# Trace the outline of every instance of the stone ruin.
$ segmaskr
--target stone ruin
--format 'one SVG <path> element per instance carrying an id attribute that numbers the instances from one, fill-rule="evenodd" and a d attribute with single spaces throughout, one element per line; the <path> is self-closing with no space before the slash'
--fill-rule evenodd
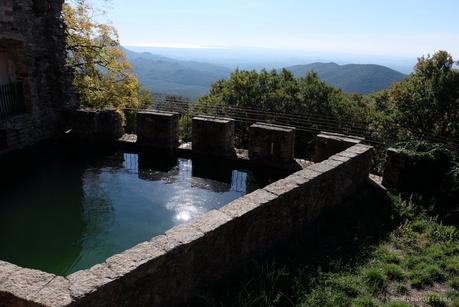
<path id="1" fill-rule="evenodd" d="M 65 65 L 65 34 L 61 11 L 64 0 L 49 1 L 45 0 L 1 0 L 0 6 L 0 154 L 6 152 L 32 145 L 54 136 L 60 132 L 64 117 L 64 109 L 72 100 L 73 95 L 72 91 L 71 76 Z"/>
<path id="2" fill-rule="evenodd" d="M 194 152 L 203 153 L 214 155 L 231 155 L 234 151 L 235 127 L 234 119 L 204 116 L 200 116 L 192 118 L 192 148 Z"/>

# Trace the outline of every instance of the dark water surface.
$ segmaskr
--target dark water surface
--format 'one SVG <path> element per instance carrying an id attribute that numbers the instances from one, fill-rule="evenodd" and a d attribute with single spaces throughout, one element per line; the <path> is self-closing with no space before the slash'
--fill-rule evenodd
<path id="1" fill-rule="evenodd" d="M 38 269 L 60 275 L 66 275 L 102 262 L 111 256 L 162 233 L 176 225 L 190 220 L 208 211 L 222 206 L 239 197 L 271 182 L 281 176 L 262 174 L 256 171 L 241 170 L 227 162 L 206 160 L 200 161 L 147 153 L 130 153 L 118 150 L 83 152 L 68 149 L 64 151 L 38 152 L 33 159 L 27 158 L 29 163 L 18 162 L 9 165 L 2 172 L 0 199 L 0 259 L 25 267 Z"/>

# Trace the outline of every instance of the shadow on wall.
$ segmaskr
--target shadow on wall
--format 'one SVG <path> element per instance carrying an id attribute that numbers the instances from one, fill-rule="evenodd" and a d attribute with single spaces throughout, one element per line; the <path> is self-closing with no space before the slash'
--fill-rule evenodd
<path id="1" fill-rule="evenodd" d="M 260 299 L 264 296 L 272 301 L 278 302 L 273 306 L 296 306 L 292 298 L 296 296 L 296 277 L 300 277 L 303 285 L 320 273 L 329 271 L 332 265 L 339 263 L 345 265 L 361 260 L 362 256 L 387 234 L 396 224 L 392 219 L 391 202 L 386 192 L 370 183 L 357 194 L 348 200 L 340 207 L 325 214 L 317 221 L 308 227 L 302 232 L 286 242 L 279 245 L 270 253 L 262 258 L 253 259 L 245 266 L 239 270 L 232 273 L 231 276 L 198 293 L 187 306 L 237 306 Z"/>

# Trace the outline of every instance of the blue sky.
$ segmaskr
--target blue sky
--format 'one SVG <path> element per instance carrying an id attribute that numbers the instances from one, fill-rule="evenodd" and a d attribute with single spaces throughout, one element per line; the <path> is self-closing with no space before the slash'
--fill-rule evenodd
<path id="1" fill-rule="evenodd" d="M 107 16 L 118 30 L 122 44 L 132 46 L 176 47 L 199 48 L 205 47 L 220 48 L 245 48 L 250 47 L 289 50 L 383 55 L 392 56 L 419 56 L 445 48 L 457 58 L 459 57 L 459 0 L 282 0 L 112 0 Z"/>

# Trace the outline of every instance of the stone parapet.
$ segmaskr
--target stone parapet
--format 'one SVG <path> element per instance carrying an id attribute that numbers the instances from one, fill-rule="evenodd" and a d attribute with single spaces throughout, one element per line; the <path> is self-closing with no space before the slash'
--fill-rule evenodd
<path id="1" fill-rule="evenodd" d="M 136 126 L 137 134 L 137 143 L 144 146 L 164 149 L 173 150 L 179 145 L 178 132 L 179 114 L 174 112 L 143 111 L 137 113 L 137 122 Z"/>
<path id="2" fill-rule="evenodd" d="M 320 162 L 335 154 L 363 141 L 363 139 L 359 137 L 348 136 L 340 134 L 334 133 L 322 132 L 316 136 L 314 142 L 314 147 L 312 157 L 312 162 Z"/>
<path id="3" fill-rule="evenodd" d="M 124 133 L 122 122 L 122 117 L 120 113 L 114 109 L 101 111 L 89 109 L 84 109 L 82 110 L 78 110 L 72 113 L 72 135 L 85 140 L 102 141 L 115 141 L 122 137 Z"/>
<path id="4" fill-rule="evenodd" d="M 41 141 L 55 137 L 64 132 L 65 122 L 63 114 L 65 109 L 76 102 L 72 81 L 72 75 L 66 63 L 65 32 L 62 15 L 62 7 L 64 0 L 47 1 L 43 0 L 0 0 L 0 50 L 3 60 L 8 59 L 10 82 L 16 82 L 21 84 L 20 90 L 25 110 L 21 110 L 22 115 L 9 114 L 7 118 L 0 120 L 0 130 L 17 134 L 21 138 L 9 139 L 7 145 L 7 150 L 0 150 L 0 154 L 6 151 L 15 150 L 34 145 Z"/>
<path id="5" fill-rule="evenodd" d="M 236 200 L 217 210 L 213 210 L 190 222 L 172 228 L 163 235 L 157 236 L 122 253 L 112 256 L 103 263 L 86 270 L 78 271 L 64 278 L 34 270 L 24 269 L 0 260 L 0 306 L 175 306 L 185 303 L 200 287 L 216 281 L 255 256 L 264 254 L 281 242 L 298 232 L 325 212 L 334 208 L 356 192 L 368 179 L 373 152 L 372 147 L 361 144 L 357 144 L 317 164 L 311 165 L 287 177 Z"/>
<path id="6" fill-rule="evenodd" d="M 192 150 L 195 152 L 212 155 L 228 155 L 234 153 L 234 149 L 235 129 L 234 120 L 229 118 L 212 117 L 206 116 L 200 116 L 192 118 Z"/>
<path id="7" fill-rule="evenodd" d="M 249 158 L 252 160 L 271 162 L 291 162 L 294 158 L 295 136 L 295 128 L 291 127 L 262 123 L 256 123 L 250 126 Z"/>

